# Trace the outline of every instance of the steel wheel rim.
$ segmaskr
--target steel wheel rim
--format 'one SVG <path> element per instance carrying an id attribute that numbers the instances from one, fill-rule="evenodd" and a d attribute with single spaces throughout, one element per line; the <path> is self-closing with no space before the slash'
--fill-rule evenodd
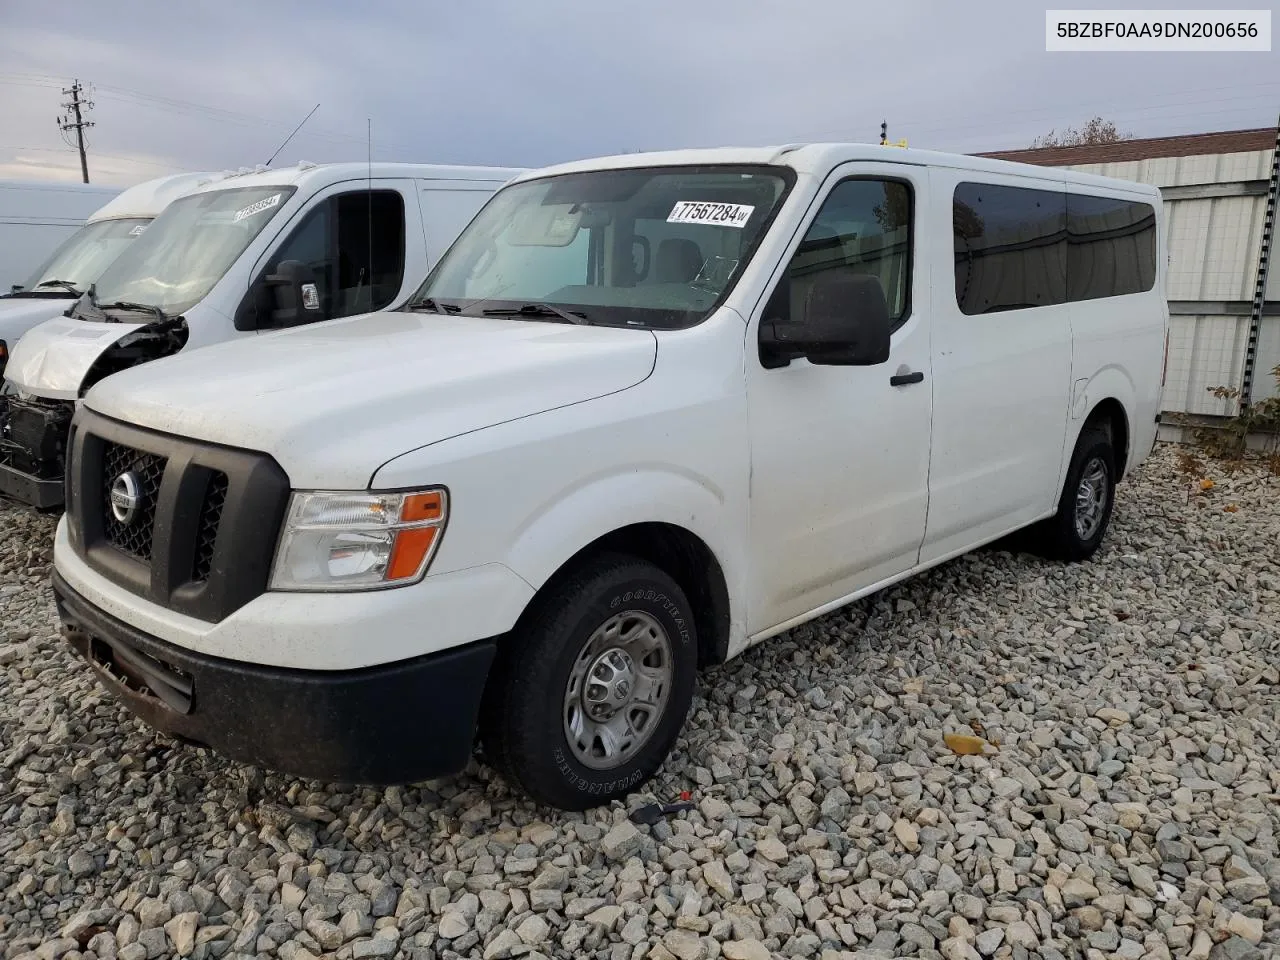
<path id="1" fill-rule="evenodd" d="M 651 739 L 665 711 L 674 677 L 673 649 L 669 635 L 657 619 L 647 613 L 632 610 L 616 614 L 597 627 L 574 660 L 566 686 L 563 705 L 563 727 L 568 745 L 578 763 L 595 770 L 612 770 L 627 762 Z"/>
<path id="2" fill-rule="evenodd" d="M 1076 493 L 1074 519 L 1076 533 L 1081 540 L 1089 540 L 1096 534 L 1102 523 L 1108 495 L 1108 472 L 1105 464 L 1100 457 L 1094 457 L 1085 466 Z"/>

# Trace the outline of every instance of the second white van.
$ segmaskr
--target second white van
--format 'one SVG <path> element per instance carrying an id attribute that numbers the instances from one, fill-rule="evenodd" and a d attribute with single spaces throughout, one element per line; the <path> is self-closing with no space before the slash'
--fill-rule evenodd
<path id="1" fill-rule="evenodd" d="M 152 726 L 268 768 L 339 782 L 407 782 L 460 770 L 479 735 L 486 758 L 538 801 L 579 810 L 629 793 L 656 771 L 680 734 L 700 666 L 720 662 L 788 628 L 1023 527 L 1055 558 L 1084 561 L 1103 543 L 1117 487 L 1154 446 L 1167 324 L 1160 194 L 1143 185 L 971 157 L 841 144 L 677 152 L 587 161 L 524 175 L 496 193 L 401 310 L 294 330 L 162 360 L 104 380 L 88 393 L 72 427 L 67 512 L 56 530 L 54 587 L 68 639 L 109 689 Z"/>
<path id="2" fill-rule="evenodd" d="M 68 314 L 34 327 L 12 346 L 4 374 L 9 397 L 0 401 L 0 493 L 41 509 L 62 504 L 64 443 L 74 405 L 94 383 L 120 370 L 164 356 L 284 328 L 402 306 L 458 232 L 497 188 L 521 170 L 505 168 L 384 163 L 300 164 L 291 167 L 243 171 L 204 185 L 172 204 L 84 292 Z"/>

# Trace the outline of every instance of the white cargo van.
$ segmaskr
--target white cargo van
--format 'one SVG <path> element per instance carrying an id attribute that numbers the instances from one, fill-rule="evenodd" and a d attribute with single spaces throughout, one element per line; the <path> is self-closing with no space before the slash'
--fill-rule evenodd
<path id="1" fill-rule="evenodd" d="M 65 433 L 77 400 L 98 380 L 131 366 L 178 352 L 276 329 L 402 306 L 452 239 L 491 194 L 519 169 L 384 163 L 319 165 L 302 163 L 294 167 L 241 172 L 201 187 L 174 203 L 85 292 L 68 315 L 37 325 L 12 346 L 6 371 L 7 413 L 0 408 L 0 493 L 42 509 L 61 505 Z"/>
<path id="2" fill-rule="evenodd" d="M 73 426 L 68 508 L 55 537 L 55 589 L 68 637 L 109 688 L 152 726 L 268 768 L 344 782 L 404 782 L 457 771 L 469 758 L 477 726 L 486 757 L 538 801 L 583 809 L 629 792 L 658 769 L 683 724 L 699 667 L 1017 529 L 1030 526 L 1043 551 L 1068 561 L 1089 558 L 1106 532 L 1116 485 L 1154 446 L 1167 318 L 1160 195 L 1148 186 L 990 160 L 857 144 L 706 150 L 594 160 L 527 174 L 497 193 L 457 240 L 404 310 L 277 334 L 165 360 L 106 380 L 89 392 Z"/>
<path id="3" fill-rule="evenodd" d="M 7 292 L 21 285 L 44 259 L 63 241 L 81 227 L 87 218 L 121 190 L 117 187 L 58 182 L 0 180 L 0 290 Z"/>
<path id="4" fill-rule="evenodd" d="M 0 297 L 0 376 L 4 373 L 9 348 L 27 331 L 42 322 L 59 316 L 97 280 L 103 271 L 150 223 L 173 199 L 220 177 L 211 173 L 187 173 L 164 177 L 142 183 L 121 192 L 92 214 L 85 223 L 69 237 L 14 291 Z"/>

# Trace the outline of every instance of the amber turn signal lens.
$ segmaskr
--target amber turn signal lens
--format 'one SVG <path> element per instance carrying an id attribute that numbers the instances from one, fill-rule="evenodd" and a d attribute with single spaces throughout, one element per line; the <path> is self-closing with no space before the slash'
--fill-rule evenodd
<path id="1" fill-rule="evenodd" d="M 425 527 L 398 531 L 384 580 L 388 582 L 415 577 L 432 548 L 439 533 L 439 527 Z"/>
<path id="2" fill-rule="evenodd" d="M 443 499 L 439 490 L 406 496 L 402 506 L 400 520 L 404 523 L 438 521 L 443 517 Z"/>

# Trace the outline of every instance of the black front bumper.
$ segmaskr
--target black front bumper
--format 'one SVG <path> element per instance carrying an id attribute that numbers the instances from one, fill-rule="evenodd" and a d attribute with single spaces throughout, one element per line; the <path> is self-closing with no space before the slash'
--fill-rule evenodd
<path id="1" fill-rule="evenodd" d="M 165 733 L 209 747 L 230 758 L 290 774 L 332 782 L 360 784 L 407 783 L 459 772 L 470 759 L 481 694 L 497 645 L 490 639 L 443 652 L 382 666 L 346 671 L 313 671 L 264 666 L 193 653 L 143 633 L 101 611 L 74 592 L 55 571 L 53 585 L 65 638 L 91 665 L 101 682 L 146 723 Z"/>
<path id="2" fill-rule="evenodd" d="M 39 509 L 49 509 L 61 507 L 64 501 L 64 481 L 60 479 L 40 479 L 8 465 L 0 463 L 0 494 Z"/>

